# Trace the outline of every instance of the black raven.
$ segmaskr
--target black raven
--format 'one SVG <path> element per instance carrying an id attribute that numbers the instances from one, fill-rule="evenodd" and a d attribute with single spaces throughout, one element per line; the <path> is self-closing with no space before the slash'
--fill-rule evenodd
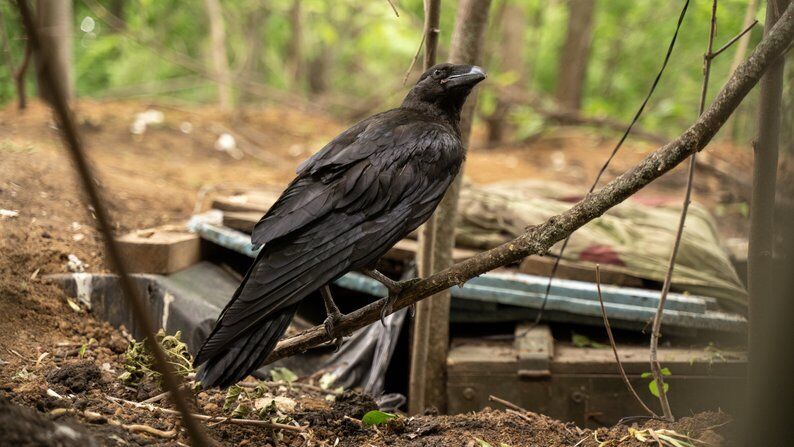
<path id="1" fill-rule="evenodd" d="M 372 268 L 390 248 L 429 218 L 459 171 L 465 155 L 460 139 L 459 119 L 462 107 L 472 88 L 486 76 L 481 68 L 468 65 L 439 64 L 425 71 L 399 107 L 370 117 L 352 126 L 299 166 L 296 177 L 277 201 L 255 226 L 251 243 L 264 246 L 238 288 L 222 312 L 195 360 L 196 365 L 204 364 L 197 375 L 204 387 L 227 387 L 242 379 L 261 365 L 286 330 L 301 300 L 320 289 L 328 314 L 326 328 L 333 337 L 333 324 L 341 316 L 326 285 L 348 272 L 359 270 L 382 282 L 388 288 L 390 300 L 384 312 L 405 284 L 392 281 Z"/>

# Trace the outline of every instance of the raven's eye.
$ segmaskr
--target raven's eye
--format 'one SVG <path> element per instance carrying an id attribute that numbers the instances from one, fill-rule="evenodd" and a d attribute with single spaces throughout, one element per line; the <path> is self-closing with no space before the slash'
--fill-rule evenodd
<path id="1" fill-rule="evenodd" d="M 438 69 L 436 69 L 433 74 L 436 77 L 438 77 L 442 75 L 443 74 L 442 70 Z"/>

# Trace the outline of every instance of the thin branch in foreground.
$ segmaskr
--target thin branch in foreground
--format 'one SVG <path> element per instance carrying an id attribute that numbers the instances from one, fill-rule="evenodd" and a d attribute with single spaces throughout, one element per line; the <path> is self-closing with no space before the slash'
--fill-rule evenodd
<path id="1" fill-rule="evenodd" d="M 522 235 L 493 249 L 478 254 L 419 282 L 399 295 L 392 306 L 393 313 L 425 298 L 502 266 L 519 261 L 530 255 L 545 254 L 553 245 L 637 192 L 684 161 L 692 154 L 704 148 L 772 64 L 785 53 L 794 36 L 794 3 L 792 3 L 767 35 L 756 47 L 747 59 L 739 65 L 712 103 L 698 119 L 678 137 L 645 157 L 642 161 L 607 184 L 600 190 L 587 195 L 570 209 L 526 230 Z M 264 363 L 268 364 L 330 341 L 323 324 L 281 341 Z M 347 335 L 380 319 L 380 312 L 386 300 L 381 299 L 345 315 L 337 324 L 338 333 Z"/>
<path id="2" fill-rule="evenodd" d="M 678 226 L 657 310 L 653 321 L 650 344 L 650 364 L 652 373 L 659 392 L 659 399 L 663 412 L 664 418 L 670 421 L 675 420 L 664 387 L 664 380 L 661 366 L 658 360 L 658 343 L 661 336 L 661 326 L 666 299 L 671 286 L 673 272 L 675 267 L 675 262 L 681 242 L 687 215 L 690 204 L 696 166 L 696 152 L 690 156 L 686 189 Z M 698 117 L 702 116 L 705 108 L 710 76 L 714 38 L 716 33 L 718 0 L 713 0 L 712 5 L 710 26 L 707 50 L 703 57 L 704 63 L 704 76 L 702 86 Z"/>
<path id="3" fill-rule="evenodd" d="M 653 417 L 659 417 L 656 413 L 648 407 L 638 394 L 629 380 L 619 356 L 616 344 L 606 312 L 601 290 L 601 284 L 600 267 L 597 263 L 596 268 L 596 279 L 597 293 L 600 304 L 603 321 L 615 358 L 621 377 L 629 391 L 643 408 L 647 412 Z"/>
<path id="4" fill-rule="evenodd" d="M 252 425 L 279 430 L 283 430 L 299 432 L 305 431 L 306 427 L 278 423 L 262 420 L 233 418 L 221 416 L 214 416 L 192 413 L 191 416 L 195 419 L 209 422 L 218 425 L 225 423 L 237 425 Z M 146 409 L 150 411 L 173 415 L 180 415 L 178 411 L 165 408 L 149 404 L 140 403 L 106 395 L 108 400 L 121 406 L 128 405 L 138 408 Z"/>
<path id="5" fill-rule="evenodd" d="M 146 304 L 134 286 L 119 247 L 113 235 L 113 227 L 110 216 L 99 191 L 95 184 L 95 177 L 87 159 L 74 120 L 61 84 L 57 82 L 51 64 L 50 49 L 42 46 L 42 42 L 34 21 L 34 16 L 26 0 L 18 0 L 17 4 L 28 38 L 28 44 L 34 52 L 41 55 L 41 79 L 50 95 L 50 104 L 57 119 L 60 135 L 76 169 L 79 179 L 93 209 L 98 228 L 105 243 L 105 252 L 112 267 L 118 274 L 123 297 L 128 303 L 139 329 L 146 337 L 145 342 L 153 357 L 155 369 L 161 374 L 164 387 L 173 392 L 174 402 L 182 416 L 183 423 L 193 444 L 198 447 L 209 446 L 210 442 L 200 425 L 190 417 L 190 412 L 180 378 L 175 374 L 162 349 L 156 341 L 154 326 Z"/>
<path id="6" fill-rule="evenodd" d="M 675 30 L 670 42 L 662 64 L 646 96 L 625 131 L 605 162 L 602 166 L 588 191 L 588 195 L 593 193 L 611 162 L 617 154 L 628 137 L 641 116 L 657 87 L 663 75 L 670 60 L 674 47 L 685 16 L 688 10 L 690 0 L 686 0 L 679 15 L 676 25 Z M 543 301 L 536 317 L 532 325 L 526 330 L 528 331 L 535 327 L 539 324 L 546 307 L 552 284 L 570 239 L 570 235 L 565 238 L 563 243 L 553 265 L 545 291 Z"/>

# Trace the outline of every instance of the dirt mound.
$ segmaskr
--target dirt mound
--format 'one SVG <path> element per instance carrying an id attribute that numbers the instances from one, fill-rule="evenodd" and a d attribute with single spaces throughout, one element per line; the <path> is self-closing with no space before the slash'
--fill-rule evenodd
<path id="1" fill-rule="evenodd" d="M 379 408 L 371 396 L 366 394 L 347 391 L 337 397 L 332 406 L 334 412 L 341 416 L 346 415 L 359 419 L 363 417 L 368 412 Z"/>
<path id="2" fill-rule="evenodd" d="M 82 362 L 68 364 L 54 371 L 47 375 L 48 382 L 52 385 L 57 385 L 73 393 L 82 393 L 94 387 L 101 380 L 101 371 L 93 362 L 86 361 Z"/>
<path id="3" fill-rule="evenodd" d="M 69 423 L 52 421 L 45 416 L 32 410 L 0 400 L 0 445 L 4 446 L 31 447 L 95 447 L 99 445 L 94 438 L 77 425 Z"/>

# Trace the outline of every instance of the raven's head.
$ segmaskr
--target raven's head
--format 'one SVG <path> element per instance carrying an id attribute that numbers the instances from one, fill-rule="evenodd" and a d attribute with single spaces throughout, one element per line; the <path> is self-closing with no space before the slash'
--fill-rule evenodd
<path id="1" fill-rule="evenodd" d="M 424 108 L 428 106 L 440 108 L 442 111 L 453 114 L 457 118 L 467 97 L 475 85 L 486 78 L 486 74 L 481 67 L 470 65 L 456 65 L 448 63 L 442 63 L 432 67 L 422 74 L 417 83 L 411 90 L 403 103 L 403 107 L 412 108 Z"/>

